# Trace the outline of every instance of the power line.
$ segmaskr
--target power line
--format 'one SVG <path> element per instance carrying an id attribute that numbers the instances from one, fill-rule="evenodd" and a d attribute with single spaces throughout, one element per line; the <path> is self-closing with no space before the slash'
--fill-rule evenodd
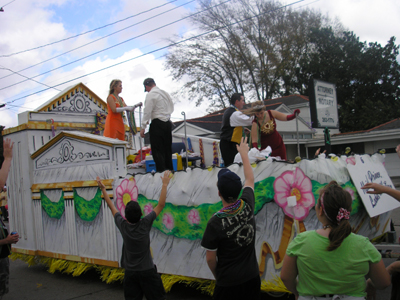
<path id="1" fill-rule="evenodd" d="M 115 34 L 120 32 L 129 28 L 145 22 L 166 13 L 196 1 L 197 0 L 192 0 L 181 5 L 171 9 L 163 12 L 151 17 L 136 23 L 117 31 L 102 37 L 73 49 L 55 56 L 39 63 L 35 64 L 23 69 L 17 72 L 21 72 L 49 61 L 58 57 L 63 56 L 63 55 L 84 47 L 88 45 Z M 73 61 L 69 63 L 50 70 L 32 77 L 33 78 L 46 74 L 50 72 L 71 64 L 99 53 L 105 51 L 136 38 L 143 35 L 139 35 L 129 40 L 127 40 L 121 43 L 105 49 L 99 51 L 91 54 L 80 59 Z M 0 90 L 2 90 L 13 86 L 27 81 L 28 80 L 23 80 L 18 82 L 2 88 Z M 0 78 L 1 79 L 5 78 L 10 76 L 10 74 Z M 164 25 L 169 26 L 170 24 Z M 180 19 L 179 21 L 184 19 Z"/>
<path id="2" fill-rule="evenodd" d="M 287 7 L 291 6 L 298 3 L 305 1 L 306 0 L 299 0 L 289 4 L 281 6 L 281 7 L 256 15 L 219 27 L 197 35 L 168 45 L 148 52 L 132 58 L 112 65 L 89 73 L 58 84 L 52 87 L 56 87 L 73 81 L 82 78 L 111 68 L 125 63 L 152 53 L 160 51 L 179 44 L 183 43 L 202 36 L 206 35 L 217 30 L 243 22 L 259 16 L 265 14 Z M 21 99 L 23 99 L 36 94 L 49 90 L 51 88 L 47 88 L 31 94 L 6 102 L 7 104 L 12 103 Z M 228 1 L 221 3 L 210 8 L 212 8 L 230 1 Z"/>
<path id="3" fill-rule="evenodd" d="M 159 27 L 129 39 L 122 42 L 93 53 L 68 63 L 52 69 L 32 77 L 30 78 L 35 78 L 44 75 L 53 71 L 64 67 L 92 56 L 108 50 L 143 36 L 161 29 L 171 25 L 179 22 L 183 20 L 191 17 L 198 14 L 215 7 L 226 3 L 231 1 L 232 0 L 228 0 L 226 1 L 218 4 L 210 8 L 205 9 L 205 10 L 192 14 L 180 19 L 174 21 Z M 0 89 L 1 90 L 8 88 L 27 81 L 28 80 L 24 80 L 7 86 Z M 194 0 L 189 1 L 192 2 L 196 0 Z M 24 70 L 28 69 L 29 68 L 25 68 Z M 0 78 L 1 79 L 5 77 Z"/>
<path id="4" fill-rule="evenodd" d="M 13 0 L 4 5 L 0 7 L 0 10 L 3 11 L 4 11 L 3 8 L 9 4 L 15 1 L 16 0 Z"/>
<path id="5" fill-rule="evenodd" d="M 179 0 L 173 0 L 171 1 L 166 3 L 152 8 L 150 9 L 128 17 L 117 21 L 112 23 L 107 24 L 97 28 L 72 36 L 50 43 L 36 47 L 9 54 L 5 55 L 0 55 L 0 57 L 8 57 L 23 53 L 30 51 L 35 50 L 52 45 L 68 40 L 74 38 L 102 29 L 107 27 L 124 21 L 129 19 L 140 15 L 161 7 L 172 3 L 177 1 Z M 3 7 L 10 3 L 16 1 L 14 0 L 3 6 Z"/>
<path id="6" fill-rule="evenodd" d="M 155 58 L 149 60 L 145 62 L 144 63 L 158 59 L 159 59 L 166 56 L 166 54 L 163 54 Z M 30 102 L 29 104 L 42 100 L 44 100 L 40 98 Z M 114 77 L 114 75 L 113 74 L 109 74 L 105 76 L 103 77 Z M 9 105 L 17 107 L 21 107 L 23 106 L 14 105 L 10 104 L 6 104 Z M 30 109 L 35 109 L 33 108 L 27 107 L 23 107 L 23 108 Z M 97 79 L 99 78 L 95 79 L 95 80 L 99 80 Z M 87 85 L 87 83 L 84 84 Z M 90 82 L 92 81 L 87 81 Z M 34 92 L 33 94 L 35 94 Z"/>
<path id="7" fill-rule="evenodd" d="M 46 86 L 50 88 L 52 88 L 52 87 L 45 84 L 41 82 L 35 80 L 24 75 L 14 71 L 1 65 L 0 64 L 0 69 L 8 70 L 9 71 L 13 73 L 23 77 L 27 79 L 28 80 L 30 80 L 39 84 Z M 59 91 L 61 91 L 55 88 L 53 88 Z"/>
<path id="8" fill-rule="evenodd" d="M 48 59 L 20 70 L 17 72 L 21 72 L 29 69 L 49 61 L 58 57 L 63 56 L 63 55 L 71 52 L 81 48 L 105 38 L 122 31 L 151 19 L 163 14 L 166 13 L 195 1 L 196 0 L 193 0 L 188 2 L 174 8 L 161 13 L 149 18 L 142 21 L 129 26 L 117 31 L 88 43 L 75 48 L 68 51 L 52 57 Z M 1 77 L 0 78 L 1 79 L 3 79 L 12 75 L 13 74 L 8 74 L 8 75 Z M 18 84 L 26 81 L 21 81 L 17 83 L 15 84 Z M 24 52 L 29 51 L 31 50 L 25 50 L 27 51 L 22 51 Z M 133 16 L 135 16 L 141 14 L 140 12 L 139 14 Z M 170 3 L 174 2 L 172 1 L 173 2 L 168 2 Z M 178 0 L 173 0 L 176 1 Z M 113 24 L 115 23 L 110 23 Z"/>
<path id="9" fill-rule="evenodd" d="M 161 42 L 159 41 L 152 43 L 147 45 L 143 47 L 142 48 L 142 49 L 147 48 L 156 44 L 158 44 Z M 159 56 L 150 60 L 146 61 L 147 62 L 159 59 L 167 55 L 165 54 L 163 54 Z M 49 82 L 49 84 L 58 80 L 63 78 L 60 78 Z M 113 74 L 109 74 L 103 77 L 108 77 L 113 76 Z M 43 99 L 38 99 L 31 102 L 35 102 L 38 101 Z M 30 92 L 36 89 L 32 89 L 27 91 L 28 92 Z M 78 73 L 80 72 L 76 72 L 73 74 L 69 74 L 73 76 L 73 75 Z M 24 107 L 28 109 L 32 109 L 34 108 L 30 108 Z M 57 88 L 56 90 L 58 90 Z"/>

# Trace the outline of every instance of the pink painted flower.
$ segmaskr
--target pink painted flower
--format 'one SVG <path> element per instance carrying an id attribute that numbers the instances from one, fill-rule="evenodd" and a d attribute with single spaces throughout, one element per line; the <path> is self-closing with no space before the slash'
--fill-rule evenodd
<path id="1" fill-rule="evenodd" d="M 192 225 L 198 225 L 200 222 L 200 218 L 198 210 L 194 209 L 190 210 L 188 215 L 189 223 Z"/>
<path id="2" fill-rule="evenodd" d="M 149 203 L 145 205 L 143 209 L 144 214 L 145 216 L 152 212 L 153 211 L 153 207 L 151 203 Z"/>
<path id="3" fill-rule="evenodd" d="M 116 190 L 116 200 L 117 208 L 120 212 L 123 217 L 125 218 L 125 210 L 126 204 L 130 201 L 137 201 L 138 197 L 138 189 L 136 185 L 135 179 L 132 177 L 130 180 L 126 179 L 123 180 Z"/>
<path id="4" fill-rule="evenodd" d="M 355 193 L 351 188 L 347 187 L 343 189 L 348 192 L 351 196 L 352 201 L 354 201 L 355 197 Z"/>
<path id="5" fill-rule="evenodd" d="M 300 168 L 296 168 L 295 171 L 286 171 L 281 174 L 274 182 L 274 189 L 275 193 L 274 198 L 275 202 L 283 209 L 286 215 L 300 221 L 305 219 L 308 215 L 310 210 L 315 204 L 315 200 L 314 196 L 312 192 L 312 185 L 311 181 L 303 172 Z M 296 205 L 292 207 L 288 207 L 287 198 L 287 197 L 291 196 L 296 196 L 297 201 Z"/>
<path id="6" fill-rule="evenodd" d="M 163 223 L 166 228 L 171 231 L 174 227 L 174 221 L 173 216 L 169 213 L 165 213 L 162 220 Z"/>
<path id="7" fill-rule="evenodd" d="M 356 165 L 356 160 L 354 156 L 350 157 L 349 156 L 346 160 L 346 162 L 347 164 Z"/>

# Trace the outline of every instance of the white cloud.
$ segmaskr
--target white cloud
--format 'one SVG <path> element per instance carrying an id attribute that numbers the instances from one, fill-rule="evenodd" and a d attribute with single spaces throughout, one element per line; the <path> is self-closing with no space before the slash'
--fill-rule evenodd
<path id="1" fill-rule="evenodd" d="M 336 16 L 346 28 L 359 36 L 361 41 L 374 42 L 379 42 L 383 47 L 392 36 L 400 37 L 400 1 L 396 0 L 385 0 L 381 1 L 371 0 L 321 0 L 309 5 L 308 7 L 319 9 L 323 14 L 328 13 L 333 20 Z M 400 39 L 396 41 L 399 43 Z"/>
<path id="2" fill-rule="evenodd" d="M 153 30 L 155 31 L 140 38 L 142 45 L 153 43 L 165 39 L 178 32 L 182 26 L 190 26 L 187 19 L 178 22 L 160 29 L 156 30 L 154 29 L 158 28 L 187 16 L 190 12 L 187 8 L 187 6 L 183 6 L 137 25 L 121 33 L 121 38 L 124 39 Z M 116 19 L 122 19 L 128 16 L 137 14 L 139 12 L 146 11 L 154 7 L 159 6 L 167 2 L 164 0 L 142 1 L 133 1 L 125 0 L 123 4 L 121 12 L 116 17 Z M 175 3 L 172 4 L 163 6 L 159 8 L 133 18 L 129 23 L 137 23 L 175 7 Z M 127 26 L 123 23 L 116 26 L 119 29 Z"/>

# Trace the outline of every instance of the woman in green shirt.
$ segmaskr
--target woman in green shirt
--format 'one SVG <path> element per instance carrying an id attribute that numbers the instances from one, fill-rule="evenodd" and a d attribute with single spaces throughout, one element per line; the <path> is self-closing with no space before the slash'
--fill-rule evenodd
<path id="1" fill-rule="evenodd" d="M 386 270 L 380 254 L 367 238 L 351 232 L 351 226 L 349 222 L 352 200 L 350 194 L 341 188 L 334 180 L 321 191 L 316 208 L 317 217 L 322 226 L 319 230 L 302 232 L 292 241 L 288 247 L 281 271 L 281 278 L 286 287 L 295 295 L 296 299 L 311 299 L 315 300 L 324 299 L 346 299 L 350 300 L 366 299 L 366 283 L 365 276 L 368 274 L 376 288 L 383 289 L 390 285 L 390 276 Z"/>

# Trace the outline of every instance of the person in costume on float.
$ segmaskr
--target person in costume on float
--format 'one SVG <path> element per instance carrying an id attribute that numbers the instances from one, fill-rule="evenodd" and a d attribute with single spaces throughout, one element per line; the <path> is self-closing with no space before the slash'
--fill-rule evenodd
<path id="1" fill-rule="evenodd" d="M 244 95 L 240 93 L 236 93 L 231 96 L 230 101 L 230 106 L 225 111 L 222 120 L 221 132 L 220 137 L 220 149 L 222 158 L 226 167 L 232 164 L 237 153 L 238 153 L 236 147 L 240 142 L 243 135 L 243 126 L 251 126 L 254 116 L 250 117 L 244 114 L 240 111 L 243 107 L 245 103 Z"/>
<path id="2" fill-rule="evenodd" d="M 282 138 L 276 128 L 276 124 L 275 119 L 282 121 L 288 121 L 292 120 L 300 113 L 300 109 L 296 109 L 293 114 L 288 115 L 274 110 L 269 110 L 265 111 L 265 106 L 262 101 L 258 101 L 253 103 L 251 108 L 244 113 L 248 115 L 254 115 L 255 117 L 252 124 L 251 134 L 252 142 L 252 147 L 260 150 L 266 148 L 270 146 L 272 150 L 271 156 L 275 157 L 279 157 L 283 160 L 287 160 L 286 149 Z"/>
<path id="3" fill-rule="evenodd" d="M 125 300 L 141 300 L 144 296 L 149 300 L 165 300 L 165 290 L 160 276 L 153 261 L 150 249 L 150 232 L 153 223 L 165 207 L 167 190 L 172 175 L 170 171 L 165 171 L 161 177 L 162 183 L 160 197 L 157 206 L 148 214 L 142 218 L 142 211 L 140 206 L 137 201 L 130 201 L 126 204 L 125 211 L 126 220 L 117 209 L 109 197 L 108 192 L 98 176 L 96 179 L 98 186 L 101 190 L 105 200 L 114 218 L 114 222 L 121 233 L 123 240 L 123 245 L 121 259 L 121 265 L 125 270 L 123 284 Z"/>
<path id="4" fill-rule="evenodd" d="M 376 288 L 383 289 L 390 285 L 390 277 L 385 268 L 381 255 L 371 242 L 366 237 L 352 233 L 352 229 L 349 220 L 352 202 L 350 194 L 341 187 L 333 180 L 326 187 L 322 189 L 315 209 L 318 220 L 322 225 L 321 229 L 303 232 L 299 234 L 288 246 L 281 271 L 281 278 L 286 287 L 300 300 L 320 300 L 325 299 L 340 300 L 344 299 L 351 300 L 364 300 L 366 295 L 366 282 L 365 277 L 367 273 Z"/>
<path id="5" fill-rule="evenodd" d="M 121 140 L 124 141 L 125 139 L 125 127 L 124 123 L 123 118 L 124 111 L 133 111 L 136 106 L 127 106 L 124 101 L 119 95 L 122 91 L 122 81 L 117 79 L 113 79 L 110 84 L 109 96 L 107 98 L 107 107 L 108 113 L 106 119 L 105 127 L 104 131 L 103 136 Z M 141 106 L 141 103 L 137 104 Z"/>
<path id="6" fill-rule="evenodd" d="M 239 299 L 258 300 L 260 291 L 261 282 L 255 248 L 255 243 L 256 229 L 254 215 L 255 196 L 254 193 L 254 174 L 248 157 L 249 147 L 247 143 L 247 138 L 242 138 L 240 145 L 237 146 L 237 150 L 240 154 L 243 162 L 243 168 L 245 180 L 242 193 L 239 199 L 238 198 L 242 189 L 242 181 L 238 175 L 226 168 L 222 169 L 218 172 L 218 194 L 222 201 L 223 208 L 212 216 L 208 222 L 201 242 L 201 246 L 206 249 L 206 260 L 208 265 L 216 280 L 213 298 L 223 300 L 227 299 L 234 300 Z"/>

